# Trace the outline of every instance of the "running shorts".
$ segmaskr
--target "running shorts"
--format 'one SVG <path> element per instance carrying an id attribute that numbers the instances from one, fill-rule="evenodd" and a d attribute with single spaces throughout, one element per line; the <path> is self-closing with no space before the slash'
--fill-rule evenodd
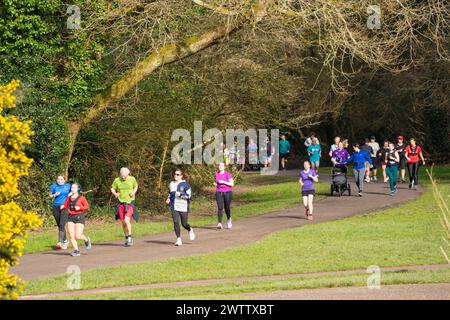
<path id="1" fill-rule="evenodd" d="M 85 224 L 85 215 L 84 213 L 80 213 L 78 214 L 69 214 L 68 221 L 76 224 Z"/>
<path id="2" fill-rule="evenodd" d="M 119 218 L 120 221 L 124 221 L 124 220 L 126 216 L 130 218 L 132 217 L 134 212 L 134 208 L 132 204 L 128 204 L 127 212 L 125 214 L 125 203 L 121 203 L 118 208 Z"/>
<path id="3" fill-rule="evenodd" d="M 377 157 L 373 157 L 371 158 L 373 167 L 372 169 L 377 169 L 378 167 L 378 159 Z"/>
<path id="4" fill-rule="evenodd" d="M 405 169 L 406 167 L 406 165 L 407 161 L 405 157 L 401 156 L 400 155 L 400 159 L 399 168 L 401 169 Z"/>
<path id="5" fill-rule="evenodd" d="M 290 154 L 286 153 L 280 153 L 280 158 L 288 159 L 288 155 Z"/>
<path id="6" fill-rule="evenodd" d="M 315 193 L 315 190 L 302 190 L 302 196 L 304 197 L 308 197 L 306 196 L 313 195 L 314 197 Z"/>

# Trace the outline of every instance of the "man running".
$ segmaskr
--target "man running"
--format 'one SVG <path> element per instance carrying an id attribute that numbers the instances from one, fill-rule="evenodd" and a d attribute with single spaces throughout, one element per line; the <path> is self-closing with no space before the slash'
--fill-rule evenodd
<path id="1" fill-rule="evenodd" d="M 364 145 L 361 146 L 361 151 L 365 152 L 368 154 L 369 158 L 373 152 L 373 151 L 370 145 L 369 144 L 370 142 L 368 138 L 365 138 L 365 142 Z M 365 182 L 370 182 L 370 173 L 371 165 L 367 160 L 365 163 Z"/>
<path id="2" fill-rule="evenodd" d="M 416 144 L 416 140 L 414 138 L 410 138 L 410 145 L 407 146 L 405 150 L 405 156 L 407 160 L 407 164 L 409 176 L 410 183 L 409 184 L 409 188 L 417 189 L 418 182 L 419 164 L 419 157 L 423 165 L 425 165 L 425 161 L 421 147 Z"/>
<path id="3" fill-rule="evenodd" d="M 320 160 L 322 156 L 322 152 L 321 147 L 318 142 L 319 142 L 317 138 L 315 136 L 312 141 L 312 143 L 307 149 L 308 155 L 309 155 L 313 170 L 315 170 L 318 175 L 320 164 Z"/>
<path id="4" fill-rule="evenodd" d="M 405 142 L 404 141 L 404 137 L 400 135 L 400 136 L 397 137 L 397 144 L 395 144 L 395 148 L 397 152 L 398 151 L 400 158 L 399 166 L 401 182 L 404 183 L 406 182 L 405 176 L 406 172 L 406 162 L 407 162 L 405 154 L 406 146 L 407 146 Z"/>
<path id="5" fill-rule="evenodd" d="M 345 164 L 349 162 L 353 162 L 353 172 L 356 184 L 358 188 L 358 194 L 361 198 L 362 196 L 364 182 L 365 170 L 365 163 L 368 162 L 372 166 L 372 161 L 368 153 L 360 149 L 360 145 L 357 143 L 353 145 L 354 153 L 347 159 L 343 160 L 342 163 Z"/>
<path id="6" fill-rule="evenodd" d="M 112 194 L 118 199 L 117 210 L 118 217 L 122 224 L 123 229 L 126 240 L 125 245 L 128 247 L 133 245 L 131 222 L 131 218 L 133 215 L 136 222 L 138 218 L 137 218 L 135 202 L 135 195 L 138 189 L 138 185 L 136 179 L 130 175 L 130 170 L 124 167 L 120 169 L 120 177 L 117 177 L 113 182 L 111 189 Z"/>
<path id="7" fill-rule="evenodd" d="M 287 160 L 288 162 L 288 157 L 290 150 L 290 145 L 289 141 L 286 140 L 286 136 L 283 134 L 281 135 L 281 139 L 279 143 L 279 153 L 281 161 L 281 166 L 282 170 L 286 170 Z"/>
<path id="8" fill-rule="evenodd" d="M 371 170 L 372 176 L 371 178 L 369 175 L 369 179 L 370 179 L 373 181 L 377 181 L 377 174 L 378 160 L 377 156 L 378 152 L 380 149 L 378 142 L 376 142 L 376 140 L 375 136 L 371 136 L 370 139 L 369 145 L 372 149 L 372 151 L 370 155 L 371 157 L 373 166 Z"/>

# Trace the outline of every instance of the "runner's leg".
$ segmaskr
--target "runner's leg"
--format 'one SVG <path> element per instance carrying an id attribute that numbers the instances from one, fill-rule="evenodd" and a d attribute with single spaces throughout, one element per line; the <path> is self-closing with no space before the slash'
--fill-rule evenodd
<path id="1" fill-rule="evenodd" d="M 75 224 L 72 222 L 68 222 L 67 225 L 67 229 L 69 234 L 70 240 L 71 243 L 74 249 L 75 250 L 76 250 L 77 252 L 78 248 L 76 237 Z"/>
<path id="2" fill-rule="evenodd" d="M 181 221 L 183 228 L 187 230 L 187 231 L 191 231 L 191 227 L 188 223 L 188 214 L 190 213 L 186 212 L 180 212 L 181 220 Z"/>
<path id="3" fill-rule="evenodd" d="M 172 215 L 174 227 L 174 230 L 177 238 L 180 238 L 180 232 L 179 219 L 180 213 L 178 211 L 172 210 Z"/>
<path id="4" fill-rule="evenodd" d="M 314 195 L 310 194 L 309 196 L 308 194 L 308 201 L 309 215 L 311 215 L 312 217 L 313 213 L 313 201 Z"/>
<path id="5" fill-rule="evenodd" d="M 231 218 L 231 208 L 232 192 L 230 191 L 224 193 L 224 203 L 225 211 L 227 218 L 227 220 L 230 220 Z"/>
<path id="6" fill-rule="evenodd" d="M 223 212 L 224 204 L 224 199 L 223 192 L 216 192 L 216 201 L 218 209 L 218 222 L 221 223 L 222 223 Z"/>

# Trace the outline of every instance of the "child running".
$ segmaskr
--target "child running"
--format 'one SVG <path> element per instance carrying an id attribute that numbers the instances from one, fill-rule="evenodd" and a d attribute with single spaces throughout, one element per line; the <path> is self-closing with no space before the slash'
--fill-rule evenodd
<path id="1" fill-rule="evenodd" d="M 318 183 L 318 177 L 316 172 L 313 169 L 312 171 L 310 162 L 307 159 L 304 163 L 304 169 L 300 173 L 299 178 L 299 182 L 302 187 L 302 192 L 303 204 L 305 208 L 305 212 L 307 220 L 313 221 L 313 200 L 315 193 L 314 183 Z"/>
<path id="2" fill-rule="evenodd" d="M 70 192 L 71 188 L 71 184 L 65 181 L 65 177 L 62 175 L 58 175 L 56 182 L 51 185 L 50 190 L 50 198 L 53 199 L 53 205 L 52 212 L 58 227 L 58 242 L 55 247 L 56 251 L 61 249 L 66 250 L 68 245 L 66 234 L 66 225 L 68 217 L 68 212 L 60 208 L 65 202 Z"/>
<path id="3" fill-rule="evenodd" d="M 73 253 L 70 255 L 76 257 L 81 255 L 77 242 L 77 240 L 83 240 L 85 244 L 87 250 L 91 250 L 91 242 L 89 238 L 85 236 L 83 232 L 85 225 L 85 211 L 89 209 L 89 205 L 85 197 L 79 194 L 79 183 L 73 183 L 71 187 L 71 192 L 65 202 L 60 208 L 68 212 L 68 217 L 67 228 L 70 238 L 71 243 L 74 249 Z"/>
<path id="4" fill-rule="evenodd" d="M 175 244 L 175 246 L 181 246 L 182 244 L 181 236 L 180 231 L 180 216 L 182 225 L 189 233 L 189 237 L 192 242 L 196 238 L 192 227 L 188 223 L 189 203 L 192 198 L 192 193 L 190 185 L 185 181 L 186 177 L 181 169 L 177 169 L 174 173 L 174 181 L 170 182 L 168 198 L 166 200 L 166 204 L 170 204 L 171 211 L 174 224 L 174 230 L 177 237 Z"/>
<path id="5" fill-rule="evenodd" d="M 234 182 L 233 178 L 231 174 L 225 170 L 225 164 L 220 162 L 219 167 L 219 171 L 215 175 L 216 196 L 216 200 L 218 209 L 218 222 L 217 229 L 223 229 L 222 223 L 223 213 L 224 208 L 227 216 L 227 225 L 228 229 L 232 229 L 231 213 L 231 209 L 230 209 L 232 197 L 232 187 L 234 186 Z"/>
<path id="6" fill-rule="evenodd" d="M 400 153 L 396 148 L 395 144 L 391 142 L 389 144 L 389 150 L 387 153 L 386 151 L 385 160 L 387 166 L 386 168 L 386 172 L 389 178 L 390 191 L 390 195 L 393 196 L 397 191 L 397 184 L 398 170 L 401 159 Z"/>

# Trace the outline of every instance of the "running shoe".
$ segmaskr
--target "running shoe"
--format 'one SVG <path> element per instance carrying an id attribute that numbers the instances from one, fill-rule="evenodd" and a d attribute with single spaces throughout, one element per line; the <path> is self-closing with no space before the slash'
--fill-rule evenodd
<path id="1" fill-rule="evenodd" d="M 76 257 L 80 256 L 81 254 L 79 250 L 76 250 L 72 252 L 71 255 L 71 256 Z"/>
<path id="2" fill-rule="evenodd" d="M 228 229 L 232 229 L 232 223 L 230 218 L 228 221 L 227 219 L 227 225 Z"/>
<path id="3" fill-rule="evenodd" d="M 313 215 L 308 214 L 310 215 L 307 216 L 307 220 L 312 221 L 313 221 Z"/>
<path id="4" fill-rule="evenodd" d="M 413 186 L 414 190 L 417 190 L 418 189 L 417 185 L 415 185 Z"/>
<path id="5" fill-rule="evenodd" d="M 191 241 L 195 240 L 195 234 L 193 230 L 193 228 L 191 228 L 191 230 L 189 232 L 189 237 Z"/>
<path id="6" fill-rule="evenodd" d="M 68 246 L 68 240 L 64 240 L 61 247 L 63 250 L 67 250 Z"/>
<path id="7" fill-rule="evenodd" d="M 222 223 L 218 223 L 217 228 L 218 229 L 223 229 Z"/>
<path id="8" fill-rule="evenodd" d="M 177 238 L 177 241 L 175 242 L 175 246 L 181 246 L 182 245 L 182 241 L 181 238 Z"/>
<path id="9" fill-rule="evenodd" d="M 361 197 L 362 197 L 362 192 L 358 192 L 358 196 Z"/>
<path id="10" fill-rule="evenodd" d="M 55 247 L 55 250 L 61 250 L 62 248 L 62 247 L 61 243 L 57 243 Z"/>
<path id="11" fill-rule="evenodd" d="M 87 250 L 90 250 L 91 248 L 91 242 L 89 237 L 87 237 L 87 241 L 85 241 L 85 245 Z"/>
<path id="12" fill-rule="evenodd" d="M 365 178 L 364 181 L 368 183 L 371 181 L 370 178 Z"/>
<path id="13" fill-rule="evenodd" d="M 126 247 L 129 247 L 133 245 L 133 240 L 130 235 L 129 237 L 127 237 L 125 244 Z"/>
<path id="14" fill-rule="evenodd" d="M 373 176 L 373 181 L 377 182 L 377 176 Z"/>
<path id="15" fill-rule="evenodd" d="M 412 189 L 412 184 L 410 183 L 409 185 L 409 189 Z"/>

